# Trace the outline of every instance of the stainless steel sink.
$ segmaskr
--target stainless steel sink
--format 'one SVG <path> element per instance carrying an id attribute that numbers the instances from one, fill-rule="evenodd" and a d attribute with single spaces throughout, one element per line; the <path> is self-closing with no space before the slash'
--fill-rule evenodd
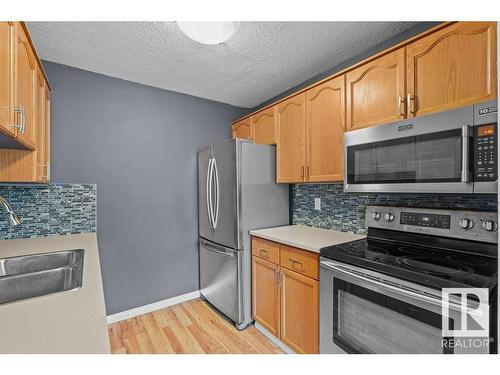
<path id="1" fill-rule="evenodd" d="M 35 297 L 77 289 L 82 286 L 82 277 L 84 254 L 84 249 L 73 250 L 0 259 L 0 304 L 18 301 Z"/>

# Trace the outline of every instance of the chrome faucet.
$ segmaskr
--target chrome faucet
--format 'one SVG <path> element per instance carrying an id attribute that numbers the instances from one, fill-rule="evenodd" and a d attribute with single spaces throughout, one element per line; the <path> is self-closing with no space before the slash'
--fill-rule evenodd
<path id="1" fill-rule="evenodd" d="M 22 219 L 13 211 L 11 206 L 7 200 L 1 196 L 0 197 L 0 207 L 4 208 L 5 214 L 5 219 L 9 225 L 11 227 L 19 225 L 22 223 Z"/>

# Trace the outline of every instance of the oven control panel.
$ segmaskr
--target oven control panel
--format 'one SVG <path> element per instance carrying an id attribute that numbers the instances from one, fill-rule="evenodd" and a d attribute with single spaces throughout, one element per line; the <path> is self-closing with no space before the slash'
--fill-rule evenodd
<path id="1" fill-rule="evenodd" d="M 474 127 L 474 132 L 473 136 L 474 142 L 474 181 L 480 182 L 485 181 L 497 181 L 497 128 L 496 124 L 487 124 Z"/>
<path id="2" fill-rule="evenodd" d="M 445 229 L 450 229 L 451 215 L 446 215 L 425 213 L 405 211 L 402 211 L 400 217 L 400 224 L 409 225 L 428 227 L 438 228 Z"/>
<path id="3" fill-rule="evenodd" d="M 379 228 L 406 232 L 419 233 L 461 239 L 494 243 L 498 243 L 498 235 L 499 227 L 498 216 L 496 212 L 473 211 L 409 207 L 379 206 L 366 206 L 365 224 L 367 228 Z"/>

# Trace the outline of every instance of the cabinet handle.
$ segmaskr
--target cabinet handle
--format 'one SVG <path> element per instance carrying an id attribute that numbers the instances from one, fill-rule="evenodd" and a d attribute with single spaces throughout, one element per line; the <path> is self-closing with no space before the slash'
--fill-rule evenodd
<path id="1" fill-rule="evenodd" d="M 411 113 L 412 116 L 415 116 L 415 96 L 414 96 L 409 93 L 407 95 L 407 113 L 409 117 Z M 412 108 L 412 101 L 413 103 L 413 111 Z"/>
<path id="2" fill-rule="evenodd" d="M 300 265 L 300 268 L 303 269 L 303 263 L 299 261 L 294 260 L 296 259 L 289 258 L 290 263 L 291 261 L 292 268 L 296 268 L 295 266 L 296 264 Z"/>
<path id="3" fill-rule="evenodd" d="M 24 136 L 25 133 L 26 123 L 26 116 L 25 107 L 23 106 L 21 106 L 21 123 L 22 129 L 21 127 L 21 132 Z"/>
<path id="4" fill-rule="evenodd" d="M 275 271 L 275 280 L 278 286 L 279 287 L 281 283 L 280 271 L 281 270 L 277 269 Z"/>
<path id="5" fill-rule="evenodd" d="M 300 178 L 302 178 L 303 180 L 304 176 L 304 166 L 301 166 L 301 169 Z"/>
<path id="6" fill-rule="evenodd" d="M 46 181 L 49 181 L 50 179 L 50 163 L 49 163 L 41 165 L 44 168 L 46 168 L 46 174 L 44 175 L 39 176 Z"/>
<path id="7" fill-rule="evenodd" d="M 264 249 L 260 248 L 262 249 L 259 249 L 259 252 L 261 256 L 264 256 L 264 254 L 267 258 L 268 252 L 268 250 Z"/>
<path id="8" fill-rule="evenodd" d="M 308 180 L 309 176 L 309 166 L 307 166 L 309 165 L 305 166 L 305 173 L 304 178 Z"/>
<path id="9" fill-rule="evenodd" d="M 406 114 L 404 110 L 404 106 L 405 100 L 401 94 L 398 98 L 398 106 L 400 114 L 401 117 L 404 118 Z"/>
<path id="10" fill-rule="evenodd" d="M 19 114 L 18 119 L 18 123 L 16 124 L 10 125 L 9 127 L 17 129 L 18 131 L 22 133 L 23 121 L 23 107 L 21 106 L 17 106 L 19 107 L 14 107 L 14 113 L 18 113 Z"/>

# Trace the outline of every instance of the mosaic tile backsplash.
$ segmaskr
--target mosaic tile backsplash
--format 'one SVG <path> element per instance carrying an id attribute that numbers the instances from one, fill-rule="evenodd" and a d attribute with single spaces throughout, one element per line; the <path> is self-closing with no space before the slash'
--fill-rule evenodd
<path id="1" fill-rule="evenodd" d="M 470 195 L 462 194 L 375 194 L 344 193 L 342 184 L 298 184 L 292 186 L 292 223 L 301 224 L 323 228 L 358 233 L 366 233 L 365 223 L 365 210 L 367 205 L 384 205 L 435 208 L 449 208 L 479 210 L 497 212 L 497 195 L 493 194 Z M 321 210 L 314 210 L 314 198 L 321 198 Z"/>
<path id="2" fill-rule="evenodd" d="M 8 200 L 16 213 L 22 218 L 23 222 L 20 226 L 9 228 L 3 217 L 3 212 L 0 212 L 0 240 L 56 235 L 73 234 L 96 231 L 96 185 L 90 184 L 52 184 L 50 185 L 16 185 L 0 186 L 0 195 Z"/>

